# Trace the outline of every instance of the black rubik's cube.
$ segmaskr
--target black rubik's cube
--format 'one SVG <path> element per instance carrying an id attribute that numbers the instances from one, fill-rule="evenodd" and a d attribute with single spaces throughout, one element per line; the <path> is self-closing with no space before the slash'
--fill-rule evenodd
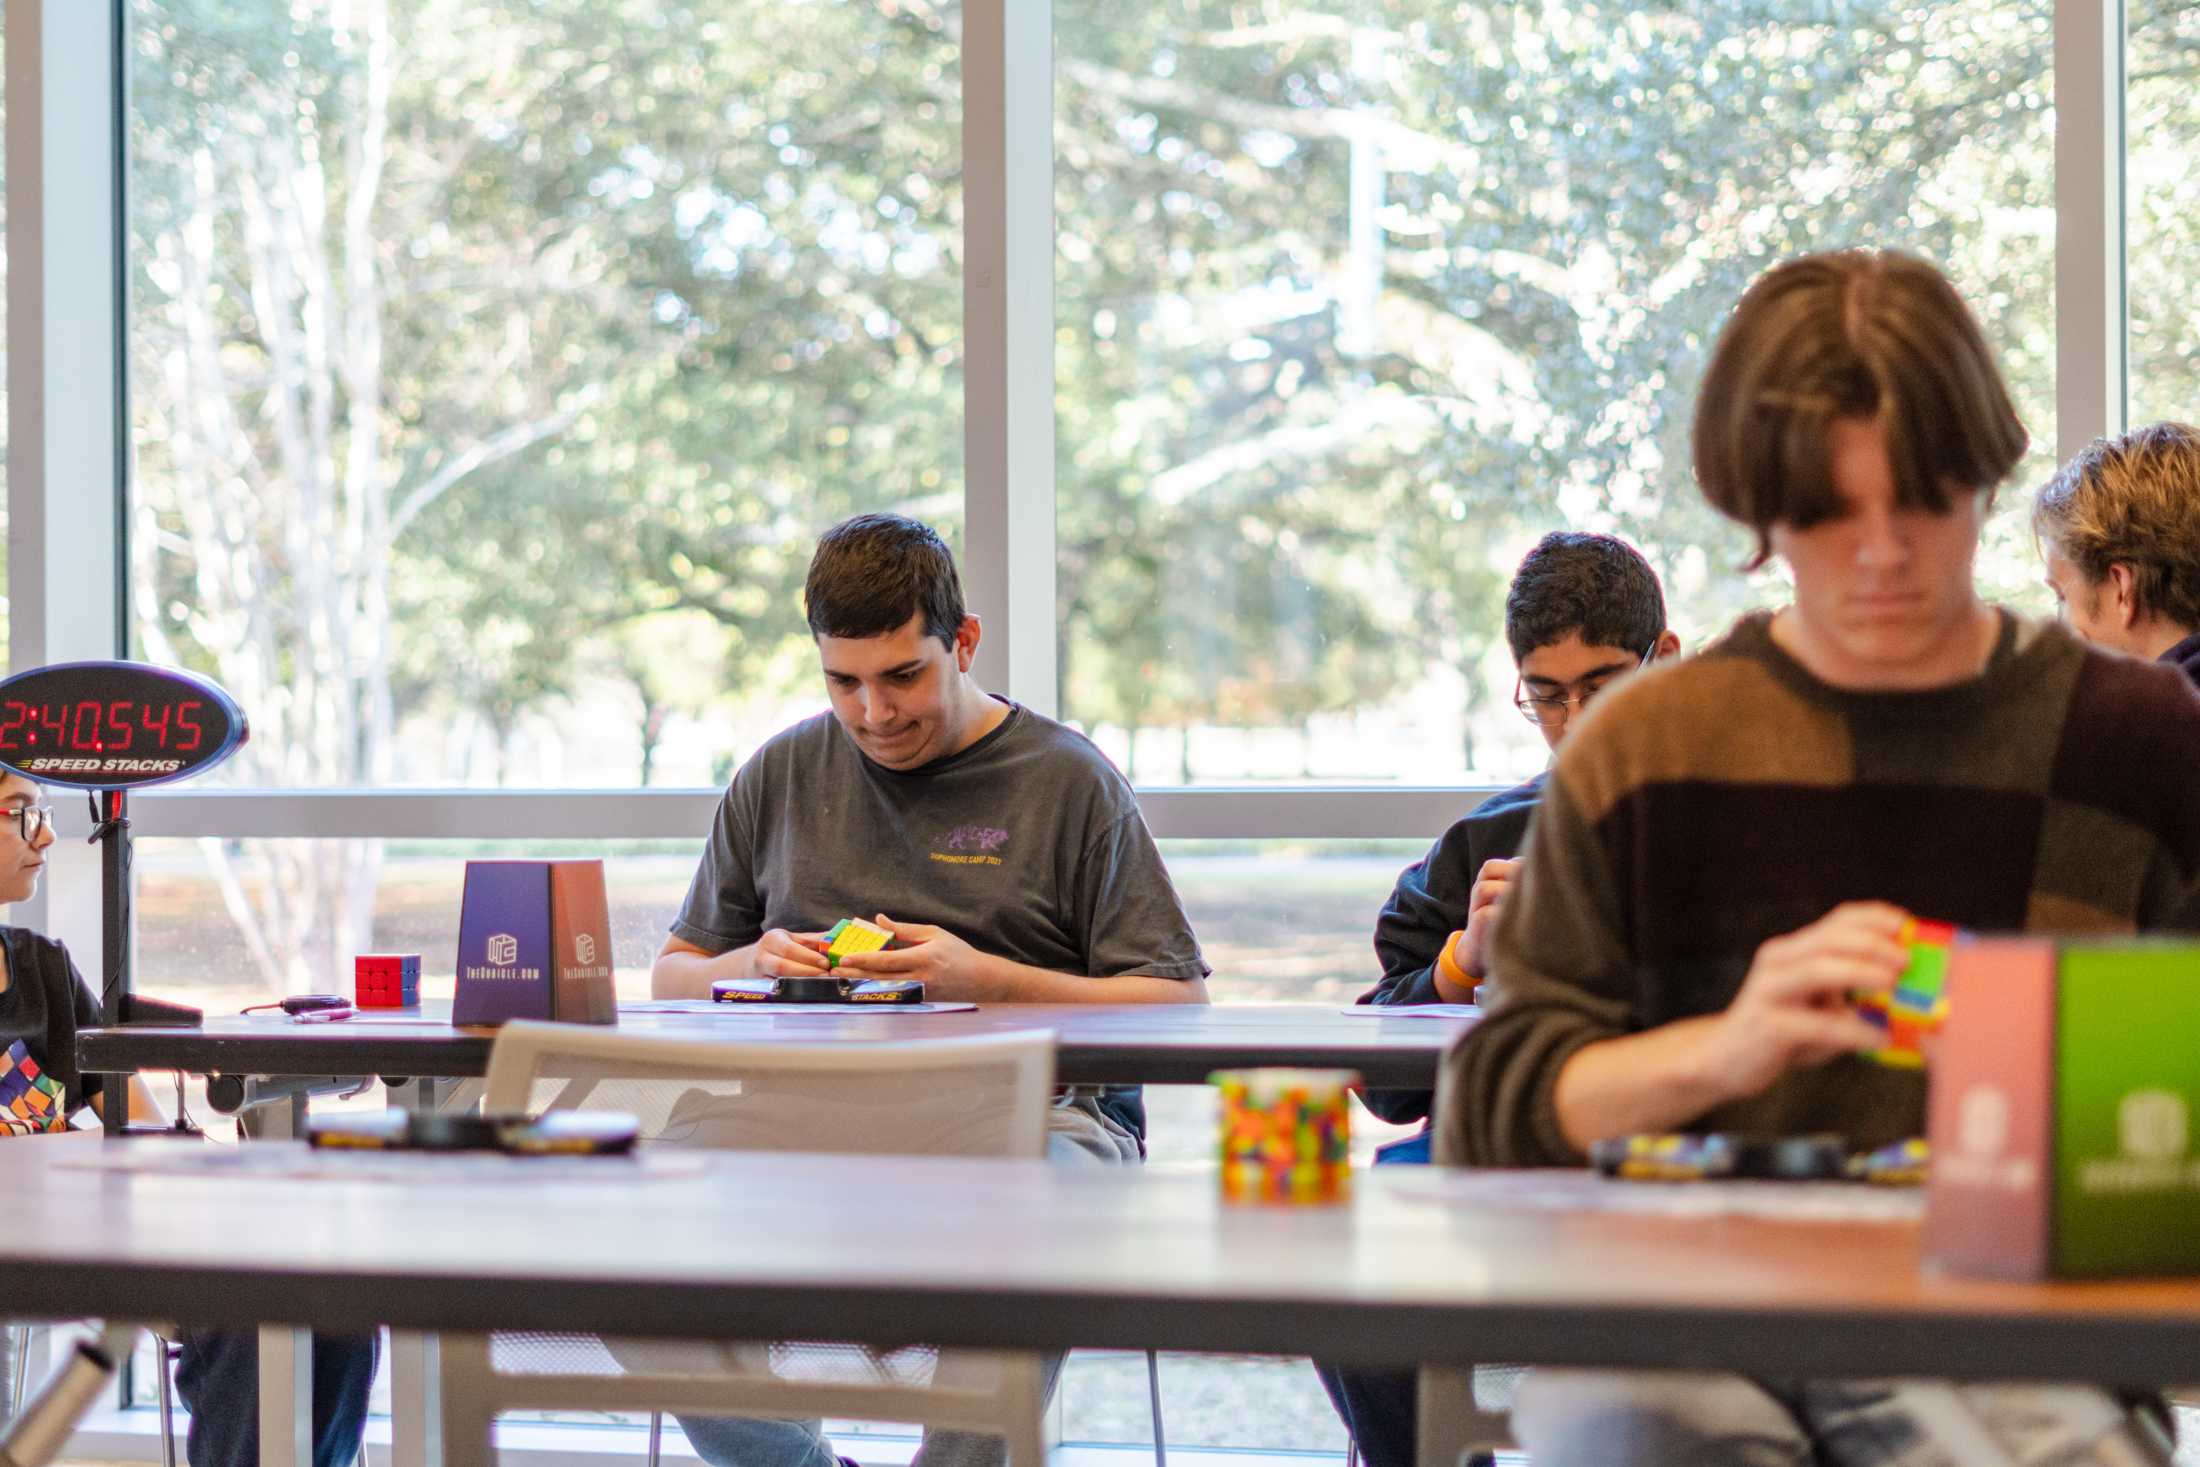
<path id="1" fill-rule="evenodd" d="M 376 954 L 355 957 L 356 1003 L 357 1008 L 410 1008 L 419 1005 L 420 956 L 416 954 Z"/>

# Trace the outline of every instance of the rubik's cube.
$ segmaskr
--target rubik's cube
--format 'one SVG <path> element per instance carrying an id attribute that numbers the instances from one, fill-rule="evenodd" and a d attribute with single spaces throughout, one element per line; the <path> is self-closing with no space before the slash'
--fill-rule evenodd
<path id="1" fill-rule="evenodd" d="M 1866 1052 L 1866 1057 L 1882 1064 L 1904 1068 L 1924 1067 L 1923 1041 L 1938 1030 L 1947 1013 L 1945 988 L 1951 952 L 1958 932 L 1950 925 L 1911 918 L 1906 921 L 1898 938 L 1910 948 L 1910 962 L 1891 990 L 1862 992 L 1857 997 L 1857 1012 L 1869 1023 L 1884 1031 L 1888 1041 L 1881 1048 Z"/>
<path id="2" fill-rule="evenodd" d="M 419 1004 L 420 957 L 416 954 L 380 954 L 355 956 L 356 1006 L 361 1009 L 415 1007 Z"/>
<path id="3" fill-rule="evenodd" d="M 829 970 L 836 968 L 840 960 L 851 955 L 882 950 L 891 942 L 891 934 L 881 927 L 858 918 L 843 918 L 827 933 L 826 964 Z"/>

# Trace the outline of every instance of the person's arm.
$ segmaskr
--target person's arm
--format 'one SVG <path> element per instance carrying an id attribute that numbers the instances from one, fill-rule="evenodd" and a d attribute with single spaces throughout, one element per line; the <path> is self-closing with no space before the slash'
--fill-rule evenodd
<path id="1" fill-rule="evenodd" d="M 654 999 L 709 998 L 713 981 L 733 978 L 823 975 L 828 970 L 820 955 L 825 947 L 824 934 L 797 934 L 774 928 L 753 943 L 715 953 L 675 935 L 668 936 L 654 962 L 651 977 Z"/>
<path id="2" fill-rule="evenodd" d="M 1604 1137 L 1675 1129 L 1720 1104 L 1759 1095 L 1790 1068 L 1810 1066 L 1885 1043 L 1883 1034 L 1856 1014 L 1850 996 L 1859 989 L 1892 987 L 1907 964 L 1909 954 L 1898 935 L 1908 914 L 1885 903 L 1848 903 L 1800 930 L 1762 943 L 1734 1001 L 1720 1014 L 1683 1019 L 1630 1036 L 1590 1044 L 1574 1053 L 1558 1074 L 1552 1098 L 1559 1129 L 1577 1151 Z"/>
<path id="3" fill-rule="evenodd" d="M 1441 953 L 1452 937 L 1457 913 L 1466 907 L 1474 866 L 1470 821 L 1454 822 L 1420 859 L 1403 870 L 1375 922 L 1373 944 L 1382 975 L 1372 989 L 1358 998 L 1358 1003 L 1389 1006 L 1447 1002 L 1436 982 Z"/>
<path id="4" fill-rule="evenodd" d="M 709 999 L 713 981 L 736 978 L 822 975 L 824 935 L 765 928 L 765 901 L 756 886 L 754 852 L 756 761 L 750 761 L 737 774 L 722 797 L 687 896 L 651 969 L 651 996 L 661 999 Z"/>
<path id="5" fill-rule="evenodd" d="M 926 983 L 926 997 L 941 1001 L 1056 1003 L 1203 1003 L 1208 1000 L 1203 979 L 1130 974 L 1091 976 L 1051 971 L 981 952 L 953 933 L 934 925 L 896 922 L 882 913 L 873 920 L 893 934 L 900 946 L 841 958 L 839 971 L 880 979 L 915 979 Z"/>

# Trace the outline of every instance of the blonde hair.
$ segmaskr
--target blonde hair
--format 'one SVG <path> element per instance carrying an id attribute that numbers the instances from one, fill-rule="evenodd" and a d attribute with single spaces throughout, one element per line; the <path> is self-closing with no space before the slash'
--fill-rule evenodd
<path id="1" fill-rule="evenodd" d="M 2162 422 L 2137 429 L 2117 439 L 2095 439 L 2057 473 L 2038 494 L 2032 513 L 2034 533 L 2077 566 L 2089 586 L 2098 586 L 2117 562 L 2131 567 L 2133 598 L 2141 614 L 2159 617 L 2186 629 L 2200 628 L 2200 430 L 2180 422 Z"/>
<path id="2" fill-rule="evenodd" d="M 1774 267 L 1748 288 L 1720 335 L 1698 397 L 1691 444 L 1698 484 L 1713 507 L 1757 534 L 1757 566 L 1771 556 L 1769 531 L 1776 523 L 1806 529 L 1846 512 L 1831 479 L 1830 430 L 1838 419 L 1871 418 L 1882 427 L 1901 505 L 1945 514 L 1956 491 L 1989 491 L 2008 475 L 2026 450 L 2027 438 L 1979 325 L 1951 284 L 1930 263 L 1895 251 L 1849 250 L 1803 256 Z"/>

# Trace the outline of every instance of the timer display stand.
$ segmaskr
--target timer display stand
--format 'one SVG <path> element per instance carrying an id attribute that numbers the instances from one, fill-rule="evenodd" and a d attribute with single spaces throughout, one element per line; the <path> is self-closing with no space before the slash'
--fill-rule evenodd
<path id="1" fill-rule="evenodd" d="M 102 846 L 103 967 L 102 1022 L 108 1025 L 145 1024 L 198 1025 L 203 1015 L 193 1007 L 136 995 L 132 986 L 132 846 L 127 800 L 129 790 L 186 779 L 219 764 L 245 742 L 250 731 L 243 711 L 227 692 L 206 678 L 173 669 L 122 660 L 52 664 L 0 680 L 0 768 L 37 783 L 86 790 L 92 806 L 91 842 Z M 127 1105 L 109 1106 L 105 1124 L 111 1135 L 125 1130 Z"/>

